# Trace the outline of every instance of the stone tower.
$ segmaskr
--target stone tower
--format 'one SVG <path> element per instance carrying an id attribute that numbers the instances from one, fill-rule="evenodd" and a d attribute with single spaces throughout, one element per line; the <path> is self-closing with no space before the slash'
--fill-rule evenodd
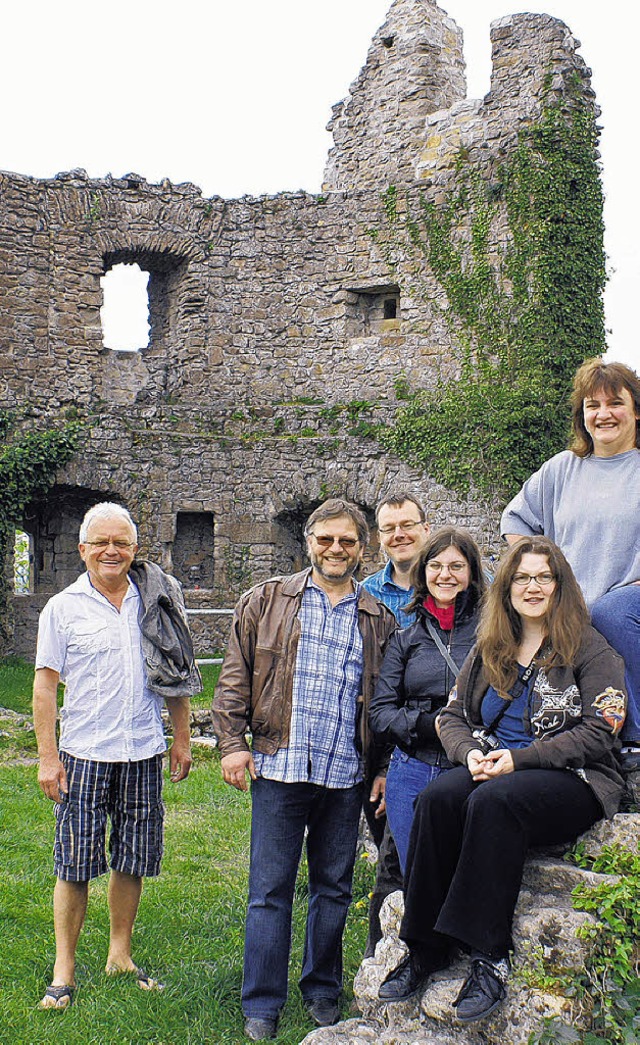
<path id="1" fill-rule="evenodd" d="M 438 110 L 447 109 L 466 96 L 465 66 L 462 51 L 462 31 L 432 0 L 395 0 L 384 24 L 375 35 L 365 65 L 351 87 L 347 98 L 333 107 L 333 116 L 328 126 L 335 143 L 329 154 L 323 189 L 335 191 L 386 189 L 390 184 L 404 185 L 415 180 L 415 161 L 423 142 L 426 117 Z"/>

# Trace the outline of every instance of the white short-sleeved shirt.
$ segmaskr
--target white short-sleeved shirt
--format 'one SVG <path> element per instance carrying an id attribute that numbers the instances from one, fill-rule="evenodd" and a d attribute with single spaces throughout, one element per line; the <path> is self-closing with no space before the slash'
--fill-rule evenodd
<path id="1" fill-rule="evenodd" d="M 57 671 L 65 685 L 64 703 L 61 712 L 60 749 L 79 758 L 112 762 L 137 761 L 151 757 L 166 750 L 161 714 L 163 700 L 146 687 L 139 623 L 140 595 L 131 582 L 119 611 L 91 585 L 88 573 L 84 573 L 78 580 L 48 601 L 40 615 L 35 669 L 48 668 Z"/>

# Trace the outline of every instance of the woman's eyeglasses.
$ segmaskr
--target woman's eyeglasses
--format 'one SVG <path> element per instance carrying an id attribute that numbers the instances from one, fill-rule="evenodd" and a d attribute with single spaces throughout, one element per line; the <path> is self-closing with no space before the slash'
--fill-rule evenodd
<path id="1" fill-rule="evenodd" d="M 444 564 L 436 560 L 431 560 L 427 562 L 426 566 L 429 571 L 435 573 L 439 573 L 446 567 L 451 573 L 456 574 L 461 573 L 467 569 L 468 564 L 464 562 L 458 561 L 452 563 Z"/>
<path id="2" fill-rule="evenodd" d="M 517 573 L 513 576 L 512 583 L 516 586 L 525 588 L 532 582 L 541 587 L 549 586 L 555 582 L 556 578 L 551 572 L 543 572 L 537 575 L 531 575 L 524 573 Z"/>

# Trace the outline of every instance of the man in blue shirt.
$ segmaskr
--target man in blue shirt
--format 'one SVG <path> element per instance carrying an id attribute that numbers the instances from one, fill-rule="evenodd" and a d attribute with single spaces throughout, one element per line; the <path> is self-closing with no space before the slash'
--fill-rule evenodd
<path id="1" fill-rule="evenodd" d="M 364 579 L 363 586 L 392 610 L 402 629 L 415 621 L 415 614 L 405 614 L 404 608 L 413 594 L 411 583 L 411 571 L 425 545 L 430 529 L 424 507 L 412 494 L 404 490 L 396 490 L 386 495 L 377 506 L 376 518 L 381 548 L 388 561 L 382 570 Z"/>
<path id="2" fill-rule="evenodd" d="M 415 622 L 416 613 L 405 613 L 404 608 L 412 597 L 411 572 L 425 546 L 430 529 L 424 507 L 414 495 L 403 489 L 389 491 L 376 508 L 376 519 L 381 547 L 388 560 L 384 568 L 362 580 L 363 586 L 394 613 L 401 629 Z M 382 934 L 379 917 L 382 904 L 389 894 L 402 888 L 402 874 L 395 845 L 386 823 L 384 798 L 374 806 L 378 794 L 371 789 L 365 800 L 364 810 L 373 839 L 378 849 L 378 861 L 376 879 L 369 910 L 369 928 L 365 957 L 372 956 Z"/>
<path id="3" fill-rule="evenodd" d="M 377 756 L 368 734 L 368 706 L 387 642 L 396 627 L 394 616 L 354 579 L 370 534 L 365 517 L 357 507 L 339 498 L 321 504 L 306 523 L 305 534 L 311 568 L 289 577 L 275 577 L 251 589 L 239 600 L 215 697 L 213 724 L 218 738 L 224 782 L 240 790 L 247 790 L 247 775 L 251 780 L 252 818 L 249 887 L 242 996 L 246 1035 L 251 1041 L 275 1038 L 280 1011 L 286 1000 L 294 886 L 306 832 L 309 892 L 305 947 L 300 988 L 310 1017 L 322 1027 L 338 1021 L 342 973 L 342 937 L 349 904 L 364 780 L 376 776 Z"/>

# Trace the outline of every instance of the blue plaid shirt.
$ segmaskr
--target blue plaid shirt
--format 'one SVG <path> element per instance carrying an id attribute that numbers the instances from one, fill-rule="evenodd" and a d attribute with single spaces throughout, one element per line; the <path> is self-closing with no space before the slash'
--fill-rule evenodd
<path id="1" fill-rule="evenodd" d="M 324 591 L 310 579 L 304 591 L 299 615 L 300 631 L 293 684 L 293 694 L 289 744 L 271 755 L 253 752 L 258 775 L 285 783 L 308 782 L 330 788 L 348 788 L 361 781 L 363 777 L 361 759 L 355 745 L 357 699 L 360 693 L 363 661 L 362 638 L 358 625 L 358 596 L 360 585 L 333 608 Z"/>
<path id="2" fill-rule="evenodd" d="M 396 584 L 392 579 L 393 564 L 389 560 L 383 569 L 365 578 L 362 583 L 364 588 L 392 611 L 401 628 L 405 628 L 416 621 L 417 617 L 416 613 L 405 613 L 404 608 L 415 593 L 413 588 L 406 589 Z"/>

